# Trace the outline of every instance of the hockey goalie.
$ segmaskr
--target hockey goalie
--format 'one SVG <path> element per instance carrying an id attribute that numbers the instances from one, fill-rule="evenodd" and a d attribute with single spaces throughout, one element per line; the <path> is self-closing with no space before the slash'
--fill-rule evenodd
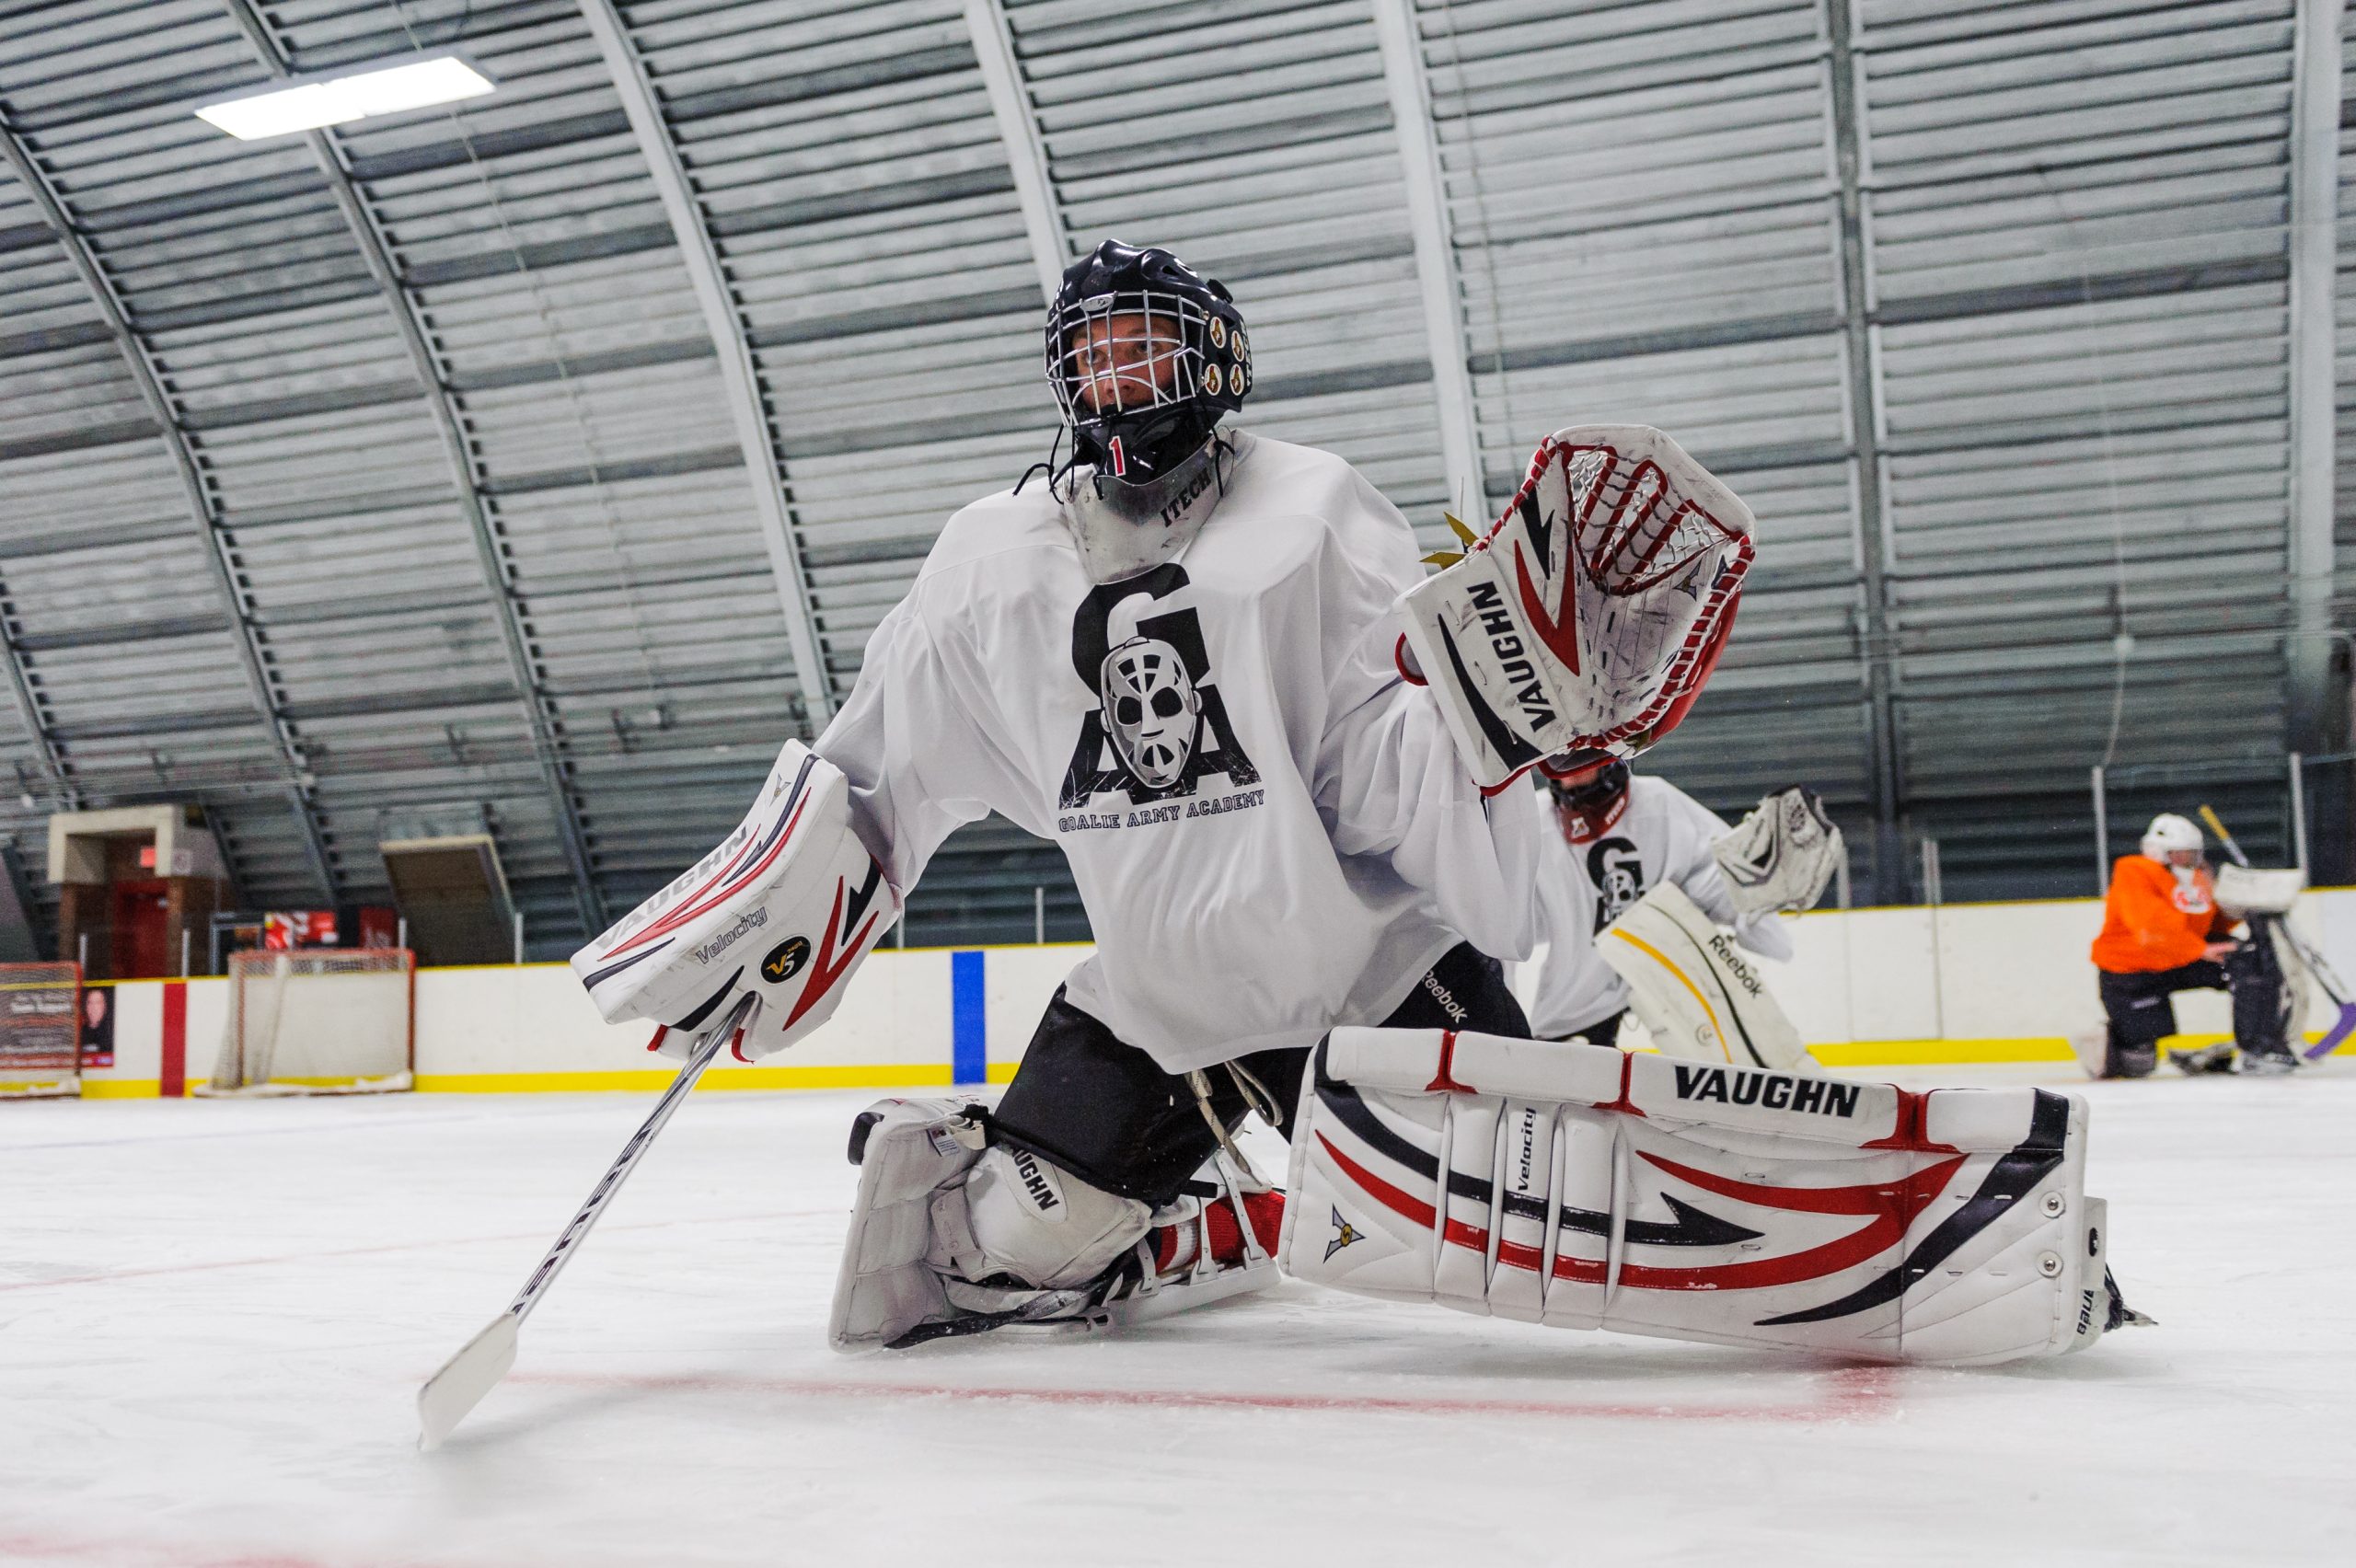
<path id="1" fill-rule="evenodd" d="M 1844 856 L 1842 837 L 1815 795 L 1796 788 L 1771 794 L 1734 829 L 1663 778 L 1634 775 L 1626 762 L 1614 758 L 1569 769 L 1540 767 L 1559 833 L 1543 836 L 1536 877 L 1544 960 L 1538 965 L 1531 1023 L 1538 1038 L 1611 1045 L 1632 1010 L 1663 1053 L 1744 1066 L 1813 1071 L 1812 1061 L 1751 954 L 1787 961 L 1794 949 L 1775 916 L 1812 907 Z"/>
<path id="2" fill-rule="evenodd" d="M 1531 950 L 1539 798 L 1514 782 L 1540 763 L 1633 755 L 1676 727 L 1703 687 L 1730 628 L 1752 549 L 1743 504 L 1665 435 L 1639 426 L 1583 426 L 1550 437 L 1506 516 L 1453 567 L 1426 578 L 1406 520 L 1343 460 L 1222 424 L 1250 396 L 1258 375 L 1246 322 L 1227 291 L 1165 251 L 1108 241 L 1068 271 L 1045 324 L 1044 365 L 1064 427 L 1046 464 L 950 518 L 911 590 L 875 630 L 850 700 L 812 746 L 788 744 L 754 814 L 711 858 L 576 955 L 575 966 L 607 1019 L 643 1018 L 680 1029 L 749 1009 L 735 1049 L 750 1059 L 787 1046 L 818 1023 L 952 829 L 995 811 L 1065 852 L 1098 940 L 1050 1002 L 999 1104 L 887 1100 L 857 1118 L 850 1146 L 861 1174 L 831 1317 L 838 1347 L 897 1346 L 1014 1325 L 1134 1320 L 1267 1285 L 1296 1215 L 1243 1159 L 1232 1135 L 1255 1112 L 1302 1147 L 1322 1113 L 1304 1092 L 1321 1041 L 1528 1039 L 1500 964 Z M 1803 1189 L 1831 1172 L 1761 1144 L 1756 1158 Z M 1720 1297 L 1692 1297 L 1692 1338 L 1740 1337 L 1711 1316 Z M 1663 1202 L 1628 1186 L 1597 1213 Z M 1320 1084 L 1357 1060 L 1327 1045 Z M 2077 1148 L 2082 1120 L 2050 1136 Z"/>

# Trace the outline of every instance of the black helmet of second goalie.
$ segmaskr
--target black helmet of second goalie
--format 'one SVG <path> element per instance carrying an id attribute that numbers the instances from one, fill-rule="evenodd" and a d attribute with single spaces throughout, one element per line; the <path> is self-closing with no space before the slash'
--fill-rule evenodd
<path id="1" fill-rule="evenodd" d="M 1199 448 L 1225 414 L 1241 408 L 1254 374 L 1243 319 L 1224 286 L 1197 273 L 1165 248 L 1133 247 L 1110 238 L 1067 270 L 1047 317 L 1045 337 L 1045 370 L 1080 460 L 1091 464 L 1101 476 L 1136 486 L 1168 473 Z"/>
<path id="2" fill-rule="evenodd" d="M 1626 760 L 1591 752 L 1542 763 L 1539 770 L 1553 799 L 1560 828 L 1572 844 L 1588 843 L 1615 824 L 1625 810 L 1632 773 Z"/>

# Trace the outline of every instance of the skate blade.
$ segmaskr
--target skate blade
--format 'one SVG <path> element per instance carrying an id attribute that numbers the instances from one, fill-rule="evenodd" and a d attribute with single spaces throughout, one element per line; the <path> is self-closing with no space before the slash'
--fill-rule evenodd
<path id="1" fill-rule="evenodd" d="M 420 1452 L 434 1449 L 511 1368 L 515 1358 L 519 1321 L 513 1313 L 502 1313 L 459 1350 L 419 1391 Z"/>

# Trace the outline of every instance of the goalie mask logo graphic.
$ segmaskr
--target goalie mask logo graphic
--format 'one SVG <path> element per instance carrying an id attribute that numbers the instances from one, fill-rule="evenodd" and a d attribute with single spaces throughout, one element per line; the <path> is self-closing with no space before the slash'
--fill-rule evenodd
<path id="1" fill-rule="evenodd" d="M 1062 810 L 1084 809 L 1098 796 L 1116 793 L 1134 804 L 1195 796 L 1201 779 L 1224 776 L 1234 788 L 1258 783 L 1260 775 L 1238 741 L 1212 675 L 1200 616 L 1195 607 L 1152 608 L 1189 586 L 1184 568 L 1170 561 L 1148 572 L 1092 589 L 1075 613 L 1071 649 L 1074 672 L 1094 695 L 1098 706 L 1085 716 L 1057 801 Z M 1126 635 L 1114 638 L 1116 618 Z"/>
<path id="2" fill-rule="evenodd" d="M 1178 651 L 1169 643 L 1138 637 L 1110 651 L 1103 663 L 1100 686 L 1102 710 L 1116 752 L 1132 775 L 1149 789 L 1163 790 L 1178 780 L 1193 753 L 1202 704 Z"/>

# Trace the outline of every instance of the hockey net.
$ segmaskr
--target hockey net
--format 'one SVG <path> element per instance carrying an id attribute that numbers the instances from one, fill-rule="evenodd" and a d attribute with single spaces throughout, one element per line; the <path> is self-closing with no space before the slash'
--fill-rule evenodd
<path id="1" fill-rule="evenodd" d="M 80 1056 L 80 967 L 73 963 L 0 964 L 0 1098 L 76 1096 L 81 1092 Z"/>
<path id="2" fill-rule="evenodd" d="M 413 1086 L 413 958 L 399 949 L 312 949 L 238 951 L 230 955 L 226 1006 L 220 1048 L 210 1081 L 198 1093 L 259 1095 L 378 1092 L 407 1090 Z"/>

